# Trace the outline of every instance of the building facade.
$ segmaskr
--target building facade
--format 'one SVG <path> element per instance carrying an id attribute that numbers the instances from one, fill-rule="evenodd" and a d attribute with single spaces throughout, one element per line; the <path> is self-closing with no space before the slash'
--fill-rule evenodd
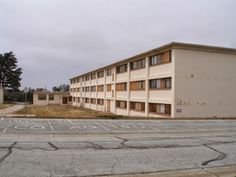
<path id="1" fill-rule="evenodd" d="M 72 105 L 88 108 L 95 110 L 111 112 L 115 114 L 129 116 L 156 117 L 232 117 L 236 116 L 236 96 L 235 92 L 236 88 L 236 49 L 173 42 L 166 45 L 129 58 L 95 70 L 72 78 L 70 80 L 70 93 L 72 97 Z"/>
<path id="2" fill-rule="evenodd" d="M 3 104 L 4 102 L 4 91 L 3 87 L 0 86 L 0 104 Z"/>
<path id="3" fill-rule="evenodd" d="M 54 105 L 52 104 L 63 105 L 72 104 L 72 98 L 69 93 L 70 92 L 54 92 L 42 91 L 38 91 L 33 93 L 33 104 L 36 105 Z"/>

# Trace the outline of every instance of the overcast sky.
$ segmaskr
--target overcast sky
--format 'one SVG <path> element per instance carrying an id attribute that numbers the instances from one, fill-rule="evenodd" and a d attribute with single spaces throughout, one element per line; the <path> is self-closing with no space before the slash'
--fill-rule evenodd
<path id="1" fill-rule="evenodd" d="M 79 74 L 127 57 L 131 56 L 173 41 L 206 44 L 236 48 L 236 0 L 0 0 L 0 53 L 11 51 L 15 53 L 19 62 L 19 66 L 23 68 L 22 83 L 22 87 L 26 86 L 34 88 L 46 87 L 50 90 L 52 86 L 65 83 L 69 83 L 69 78 Z"/>

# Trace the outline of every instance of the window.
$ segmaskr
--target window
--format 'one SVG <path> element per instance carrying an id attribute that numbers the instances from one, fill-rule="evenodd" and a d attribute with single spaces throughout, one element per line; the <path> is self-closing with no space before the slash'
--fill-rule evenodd
<path id="1" fill-rule="evenodd" d="M 77 101 L 79 104 L 80 101 L 80 97 L 77 97 Z"/>
<path id="2" fill-rule="evenodd" d="M 104 77 L 104 71 L 100 71 L 99 73 L 98 71 L 98 78 L 100 78 Z"/>
<path id="3" fill-rule="evenodd" d="M 88 75 L 86 75 L 85 78 L 86 81 L 90 80 L 90 76 Z"/>
<path id="4" fill-rule="evenodd" d="M 171 78 L 163 78 L 161 79 L 157 79 L 149 80 L 149 88 L 152 89 L 171 89 Z"/>
<path id="5" fill-rule="evenodd" d="M 163 53 L 155 55 L 149 57 L 149 62 L 150 66 L 161 64 L 167 63 L 171 62 L 171 51 L 168 51 Z"/>
<path id="6" fill-rule="evenodd" d="M 49 100 L 54 100 L 54 95 L 53 94 L 49 94 Z"/>
<path id="7" fill-rule="evenodd" d="M 76 91 L 79 92 L 80 92 L 80 88 L 77 88 Z"/>
<path id="8" fill-rule="evenodd" d="M 46 100 L 47 98 L 46 94 L 38 94 L 38 100 Z"/>
<path id="9" fill-rule="evenodd" d="M 85 103 L 89 103 L 89 98 L 85 98 Z"/>
<path id="10" fill-rule="evenodd" d="M 91 92 L 96 92 L 96 86 L 91 86 Z"/>
<path id="11" fill-rule="evenodd" d="M 83 88 L 82 86 L 82 92 L 86 91 L 85 90 L 84 86 Z"/>
<path id="12" fill-rule="evenodd" d="M 124 65 L 117 66 L 116 71 L 117 74 L 127 72 L 127 64 L 122 64 Z"/>
<path id="13" fill-rule="evenodd" d="M 111 84 L 107 84 L 106 87 L 106 91 L 110 92 L 111 90 Z"/>
<path id="14" fill-rule="evenodd" d="M 140 111 L 144 112 L 145 110 L 145 103 L 141 102 L 130 102 L 130 108 L 131 110 Z"/>
<path id="15" fill-rule="evenodd" d="M 104 91 L 104 85 L 98 85 L 97 87 L 97 91 L 100 92 Z"/>
<path id="16" fill-rule="evenodd" d="M 111 74 L 111 69 L 107 69 L 107 76 L 111 76 L 112 72 Z"/>
<path id="17" fill-rule="evenodd" d="M 85 87 L 85 92 L 89 92 L 90 90 L 90 88 L 89 87 Z"/>
<path id="18" fill-rule="evenodd" d="M 91 104 L 96 104 L 96 99 L 95 98 L 91 98 Z"/>
<path id="19" fill-rule="evenodd" d="M 142 81 L 136 81 L 130 82 L 130 90 L 132 91 L 145 90 L 145 81 L 144 80 Z"/>
<path id="20" fill-rule="evenodd" d="M 102 99 L 97 99 L 97 104 L 100 105 L 104 105 L 104 100 Z"/>
<path id="21" fill-rule="evenodd" d="M 116 107 L 118 108 L 127 109 L 127 101 L 116 101 Z"/>
<path id="22" fill-rule="evenodd" d="M 142 60 L 135 61 L 130 63 L 131 69 L 131 70 L 142 69 L 140 68 L 145 68 L 145 59 L 140 59 Z"/>
<path id="23" fill-rule="evenodd" d="M 171 113 L 171 105 L 169 104 L 163 104 L 153 103 L 149 103 L 149 112 L 153 113 L 162 114 L 170 115 Z"/>
<path id="24" fill-rule="evenodd" d="M 126 91 L 127 89 L 127 83 L 117 83 L 116 86 L 116 91 Z"/>
<path id="25" fill-rule="evenodd" d="M 73 101 L 72 100 L 72 97 L 70 95 L 69 97 L 69 102 Z"/>
<path id="26" fill-rule="evenodd" d="M 91 74 L 91 80 L 97 79 L 96 78 L 96 73 L 92 73 L 94 74 Z"/>

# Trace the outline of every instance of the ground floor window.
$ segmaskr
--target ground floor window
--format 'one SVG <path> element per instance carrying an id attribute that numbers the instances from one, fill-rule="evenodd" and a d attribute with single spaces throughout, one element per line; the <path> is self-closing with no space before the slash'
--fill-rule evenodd
<path id="1" fill-rule="evenodd" d="M 97 99 L 97 104 L 100 105 L 104 105 L 104 100 L 102 99 Z"/>
<path id="2" fill-rule="evenodd" d="M 152 113 L 163 114 L 170 115 L 171 113 L 171 104 L 165 104 L 153 103 L 149 103 L 149 112 Z"/>
<path id="3" fill-rule="evenodd" d="M 89 98 L 85 98 L 85 103 L 89 103 Z"/>
<path id="4" fill-rule="evenodd" d="M 145 103 L 141 102 L 130 102 L 130 110 L 140 111 L 144 112 L 145 110 Z"/>
<path id="5" fill-rule="evenodd" d="M 47 99 L 46 96 L 47 98 L 46 94 L 38 94 L 38 100 L 46 100 Z"/>
<path id="6" fill-rule="evenodd" d="M 49 100 L 52 100 L 50 101 L 54 100 L 54 95 L 53 94 L 49 94 Z"/>
<path id="7" fill-rule="evenodd" d="M 116 101 L 116 107 L 118 108 L 127 109 L 127 101 Z"/>
<path id="8" fill-rule="evenodd" d="M 91 98 L 91 104 L 96 104 L 96 99 L 95 98 Z"/>

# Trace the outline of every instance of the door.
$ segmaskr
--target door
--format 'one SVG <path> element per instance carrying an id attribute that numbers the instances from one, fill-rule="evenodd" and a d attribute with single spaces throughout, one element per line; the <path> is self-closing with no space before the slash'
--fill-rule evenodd
<path id="1" fill-rule="evenodd" d="M 68 104 L 68 102 L 67 97 L 63 97 L 62 100 L 62 104 Z"/>
<path id="2" fill-rule="evenodd" d="M 106 107 L 107 105 L 106 110 L 108 112 L 110 112 L 110 109 L 111 105 L 110 107 L 111 102 L 112 101 L 108 100 L 107 101 Z"/>

